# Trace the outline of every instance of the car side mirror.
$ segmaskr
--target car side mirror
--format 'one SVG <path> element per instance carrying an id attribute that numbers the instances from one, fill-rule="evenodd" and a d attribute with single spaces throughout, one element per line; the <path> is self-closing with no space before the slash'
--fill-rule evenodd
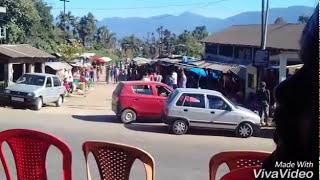
<path id="1" fill-rule="evenodd" d="M 47 89 L 48 88 L 53 86 L 50 84 L 46 84 Z"/>

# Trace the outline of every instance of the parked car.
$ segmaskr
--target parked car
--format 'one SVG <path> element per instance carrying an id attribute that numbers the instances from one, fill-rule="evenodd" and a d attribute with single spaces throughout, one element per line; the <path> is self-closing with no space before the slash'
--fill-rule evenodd
<path id="1" fill-rule="evenodd" d="M 112 109 L 119 118 L 121 119 L 123 123 L 130 123 L 138 119 L 161 119 L 163 115 L 163 111 L 165 103 L 167 98 L 173 91 L 173 89 L 165 84 L 151 81 L 148 82 L 144 81 L 125 81 L 119 83 L 113 93 L 112 98 Z"/>
<path id="2" fill-rule="evenodd" d="M 10 86 L 5 89 L 5 94 L 7 98 L 10 103 L 17 103 L 26 105 L 31 107 L 35 110 L 40 110 L 45 103 L 50 103 L 54 102 L 57 107 L 61 106 L 64 100 L 65 90 L 58 76 L 49 74 L 39 73 L 28 73 L 21 76 L 17 81 L 17 82 Z"/>
<path id="3" fill-rule="evenodd" d="M 196 89 L 187 88 L 183 89 L 177 88 L 169 97 L 164 112 L 164 123 L 169 125 L 170 131 L 175 134 L 185 134 L 189 128 L 198 128 L 221 129 L 234 131 L 241 137 L 249 137 L 255 132 L 259 132 L 260 126 L 260 117 L 255 113 L 248 109 L 235 105 L 219 92 L 210 90 Z"/>

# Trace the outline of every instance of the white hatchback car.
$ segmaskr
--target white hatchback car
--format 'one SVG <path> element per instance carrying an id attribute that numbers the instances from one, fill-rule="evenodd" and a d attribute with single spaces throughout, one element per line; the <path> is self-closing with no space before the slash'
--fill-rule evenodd
<path id="1" fill-rule="evenodd" d="M 260 130 L 260 117 L 255 113 L 248 109 L 235 105 L 219 92 L 210 90 L 186 88 L 181 89 L 177 88 L 169 97 L 164 112 L 163 122 L 169 125 L 171 132 L 178 135 L 186 133 L 188 129 L 193 127 L 200 128 L 221 129 L 234 131 L 241 137 L 249 137 Z"/>

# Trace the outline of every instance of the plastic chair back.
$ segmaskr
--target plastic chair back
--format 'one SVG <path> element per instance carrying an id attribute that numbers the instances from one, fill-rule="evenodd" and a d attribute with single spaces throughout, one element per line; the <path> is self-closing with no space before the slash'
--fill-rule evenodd
<path id="1" fill-rule="evenodd" d="M 41 132 L 30 130 L 16 129 L 0 132 L 0 158 L 3 165 L 7 180 L 11 180 L 12 179 L 2 146 L 4 142 L 8 143 L 13 155 L 16 167 L 17 176 L 17 180 L 47 180 L 46 162 L 46 158 L 49 147 L 52 145 L 58 148 L 61 152 L 63 156 L 63 180 L 72 180 L 72 170 L 71 166 L 72 156 L 70 148 L 61 140 L 51 135 L 46 134 Z"/>
<path id="2" fill-rule="evenodd" d="M 130 171 L 135 160 L 137 159 L 141 160 L 144 165 L 146 172 L 146 180 L 154 180 L 155 178 L 154 161 L 151 155 L 144 151 L 140 149 L 133 147 L 125 145 L 111 143 L 101 142 L 85 142 L 83 145 L 83 150 L 85 158 L 87 169 L 87 179 L 91 180 L 91 177 L 88 162 L 88 156 L 91 151 L 97 163 L 100 175 L 101 180 L 129 180 Z"/>
<path id="3" fill-rule="evenodd" d="M 253 167 L 257 166 L 261 166 L 263 162 L 270 154 L 271 153 L 261 152 L 241 151 L 231 151 L 229 152 L 222 152 L 217 154 L 212 157 L 209 164 L 209 168 L 210 180 L 215 180 L 218 168 L 224 163 L 226 163 L 226 164 L 230 170 L 230 171 L 241 168 Z"/>

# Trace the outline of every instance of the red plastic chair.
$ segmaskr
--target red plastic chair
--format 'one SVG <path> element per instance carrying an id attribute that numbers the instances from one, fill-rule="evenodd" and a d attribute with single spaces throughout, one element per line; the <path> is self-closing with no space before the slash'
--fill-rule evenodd
<path id="1" fill-rule="evenodd" d="M 231 172 L 232 171 L 236 169 L 251 167 L 260 166 L 261 166 L 263 162 L 270 154 L 271 153 L 261 152 L 241 151 L 231 151 L 227 152 L 222 152 L 217 154 L 212 157 L 209 164 L 209 168 L 210 180 L 215 180 L 218 168 L 224 163 L 226 163 Z"/>
<path id="2" fill-rule="evenodd" d="M 64 142 L 53 136 L 41 132 L 30 130 L 16 129 L 0 132 L 0 158 L 3 165 L 7 180 L 12 180 L 11 176 L 7 162 L 5 158 L 4 153 L 2 146 L 3 142 L 7 142 L 11 150 L 16 164 L 17 180 L 47 180 L 46 161 L 47 151 L 51 145 L 56 146 L 60 150 L 63 155 L 63 180 L 72 180 L 72 170 L 71 166 L 72 158 L 72 154 L 70 149 Z"/>
<path id="3" fill-rule="evenodd" d="M 137 159 L 141 160 L 144 165 L 146 172 L 146 180 L 154 180 L 155 178 L 154 161 L 151 155 L 144 151 L 140 149 L 126 145 L 110 143 L 102 142 L 85 142 L 83 145 L 83 150 L 85 158 L 87 170 L 87 179 L 91 180 L 91 177 L 88 162 L 88 156 L 91 151 L 97 163 L 100 175 L 101 180 L 128 180 L 130 175 L 130 171 L 135 160 Z"/>

